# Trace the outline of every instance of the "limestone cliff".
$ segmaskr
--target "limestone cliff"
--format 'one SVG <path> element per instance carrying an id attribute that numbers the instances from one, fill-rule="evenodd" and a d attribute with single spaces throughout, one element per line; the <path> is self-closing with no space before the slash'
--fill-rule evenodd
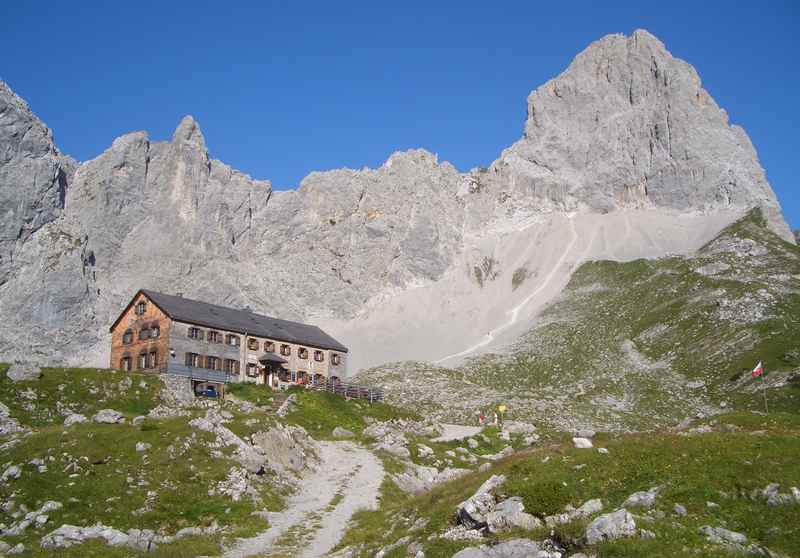
<path id="1" fill-rule="evenodd" d="M 747 135 L 712 101 L 691 65 L 672 57 L 658 40 L 643 30 L 630 36 L 610 35 L 587 47 L 563 73 L 530 94 L 524 135 L 488 168 L 462 173 L 423 149 L 394 154 L 378 169 L 312 172 L 295 191 L 273 192 L 269 182 L 255 180 L 210 157 L 199 125 L 189 116 L 183 119 L 169 142 L 152 142 L 143 131 L 120 136 L 101 156 L 76 166 L 56 150 L 50 132 L 6 86 L 0 83 L 0 287 L 0 361 L 23 356 L 48 361 L 106 365 L 108 325 L 136 289 L 146 287 L 322 324 L 353 347 L 352 368 L 398 358 L 445 359 L 511 335 L 564 285 L 576 263 L 591 257 L 632 258 L 694 249 L 751 206 L 761 206 L 774 229 L 788 240 L 792 238 Z"/>

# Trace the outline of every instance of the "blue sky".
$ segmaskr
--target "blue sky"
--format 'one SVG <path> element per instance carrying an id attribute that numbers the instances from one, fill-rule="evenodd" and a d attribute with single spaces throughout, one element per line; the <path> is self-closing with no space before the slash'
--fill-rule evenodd
<path id="1" fill-rule="evenodd" d="M 152 139 L 168 139 L 183 114 L 193 114 L 200 123 L 213 156 L 257 178 L 270 179 L 277 188 L 293 187 L 312 170 L 380 165 L 394 150 L 425 147 L 462 170 L 489 163 L 521 134 L 525 116 L 525 98 L 532 89 L 561 72 L 581 49 L 607 33 L 646 28 L 662 39 L 673 54 L 694 64 L 713 97 L 751 136 L 792 228 L 800 228 L 800 201 L 795 181 L 800 169 L 799 54 L 800 2 L 530 2 L 194 2 L 5 2 L 0 20 L 0 75 L 53 130 L 59 148 L 82 161 L 97 156 L 119 135 L 134 130 L 149 130 Z"/>

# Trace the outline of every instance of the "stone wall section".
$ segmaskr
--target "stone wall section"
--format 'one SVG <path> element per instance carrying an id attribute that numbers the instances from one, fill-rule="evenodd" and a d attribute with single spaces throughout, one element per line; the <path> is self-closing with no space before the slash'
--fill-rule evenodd
<path id="1" fill-rule="evenodd" d="M 122 369 L 122 359 L 126 356 L 131 357 L 131 370 L 155 371 L 160 367 L 166 365 L 169 354 L 169 339 L 173 321 L 143 294 L 139 292 L 134 300 L 126 309 L 122 317 L 112 329 L 112 344 L 110 362 L 110 368 Z M 156 350 L 157 360 L 156 366 L 143 369 L 139 366 L 139 355 L 143 353 L 148 354 Z M 149 336 L 143 340 L 139 338 L 141 329 L 149 329 L 156 325 L 160 328 L 159 337 L 153 338 Z M 143 314 L 136 314 L 136 307 L 141 302 L 145 302 L 145 310 Z M 123 337 L 129 330 L 132 334 L 132 342 L 127 344 L 123 342 Z"/>

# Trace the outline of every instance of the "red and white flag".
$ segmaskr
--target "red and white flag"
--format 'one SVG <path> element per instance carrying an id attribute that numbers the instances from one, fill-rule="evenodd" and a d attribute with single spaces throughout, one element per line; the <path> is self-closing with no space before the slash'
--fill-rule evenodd
<path id="1" fill-rule="evenodd" d="M 764 373 L 764 369 L 763 365 L 761 361 L 758 362 L 758 363 L 752 371 L 752 373 L 751 371 L 752 377 L 756 377 L 760 376 Z"/>

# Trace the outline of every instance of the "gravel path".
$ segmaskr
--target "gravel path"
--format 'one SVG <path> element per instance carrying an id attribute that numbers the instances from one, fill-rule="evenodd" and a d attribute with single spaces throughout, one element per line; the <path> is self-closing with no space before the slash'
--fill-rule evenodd
<path id="1" fill-rule="evenodd" d="M 252 556 L 290 555 L 305 558 L 311 558 L 325 555 L 339 542 L 352 515 L 360 509 L 377 509 L 379 491 L 384 475 L 382 464 L 373 453 L 351 442 L 319 442 L 320 465 L 319 470 L 306 473 L 297 492 L 289 501 L 286 510 L 269 516 L 269 529 L 254 537 L 240 540 L 223 555 L 228 558 L 242 558 Z"/>

